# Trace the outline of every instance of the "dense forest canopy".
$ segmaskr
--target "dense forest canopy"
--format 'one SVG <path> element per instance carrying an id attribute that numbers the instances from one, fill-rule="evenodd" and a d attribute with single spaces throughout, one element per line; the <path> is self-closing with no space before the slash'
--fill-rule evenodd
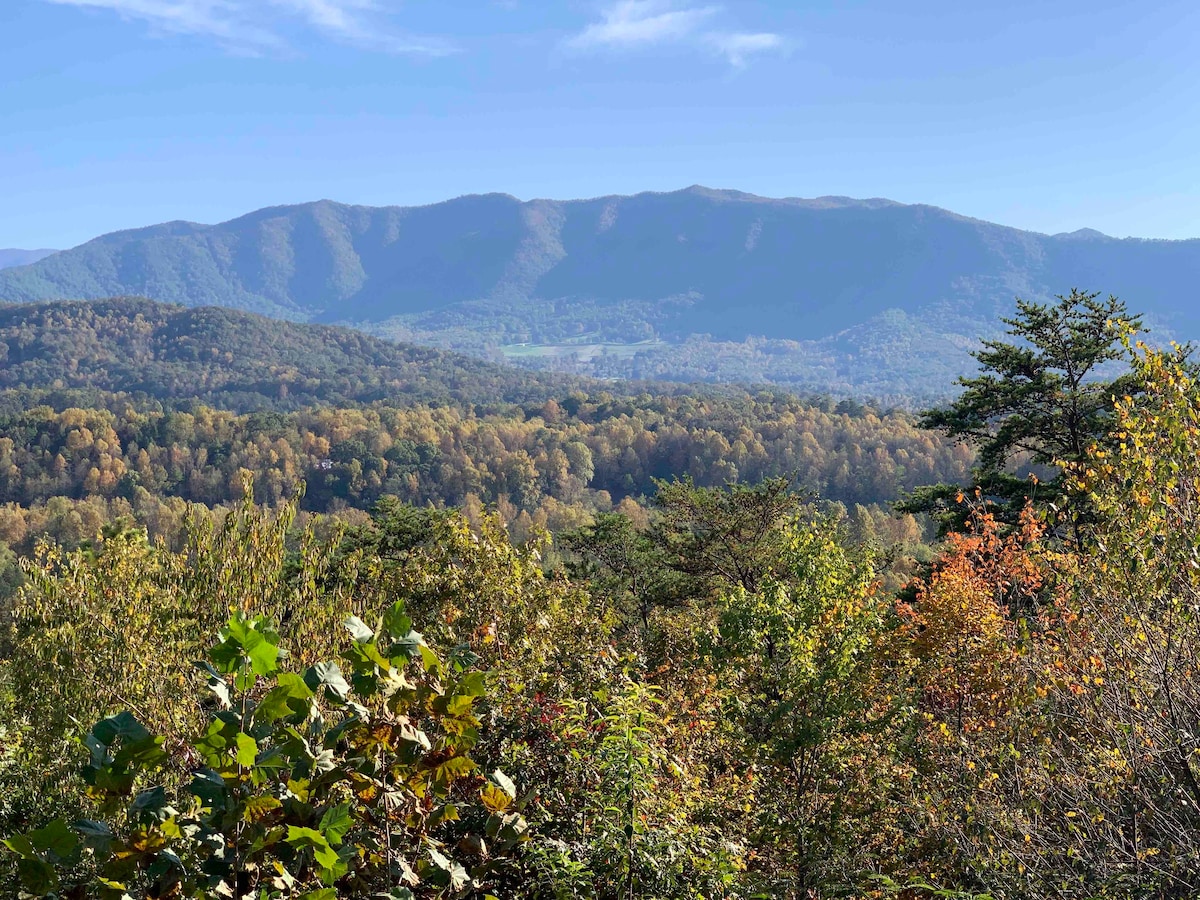
<path id="1" fill-rule="evenodd" d="M 0 305 L 0 389 L 87 390 L 128 393 L 165 401 L 196 400 L 231 409 L 288 409 L 316 403 L 342 404 L 375 401 L 497 403 L 548 399 L 587 382 L 562 376 L 537 375 L 455 354 L 372 338 L 349 329 L 277 321 L 231 309 L 210 307 L 194 309 L 129 297 L 94 302 Z"/>
<path id="2" fill-rule="evenodd" d="M 704 487 L 787 475 L 812 493 L 844 505 L 874 507 L 874 518 L 887 519 L 880 506 L 925 483 L 963 480 L 973 459 L 970 449 L 919 429 L 910 414 L 881 411 L 849 401 L 804 400 L 776 390 L 610 384 L 524 372 L 440 352 L 395 345 L 344 329 L 277 322 L 228 309 L 188 309 L 129 298 L 93 304 L 72 303 L 0 308 L 0 504 L 0 540 L 27 551 L 46 532 L 70 544 L 94 536 L 101 522 L 125 514 L 162 537 L 178 534 L 180 501 L 223 507 L 241 498 L 243 473 L 250 473 L 256 500 L 275 506 L 305 488 L 304 511 L 367 510 L 387 495 L 418 505 L 495 507 L 520 536 L 539 526 L 556 531 L 585 523 L 591 514 L 646 502 L 657 480 L 688 476 Z"/>

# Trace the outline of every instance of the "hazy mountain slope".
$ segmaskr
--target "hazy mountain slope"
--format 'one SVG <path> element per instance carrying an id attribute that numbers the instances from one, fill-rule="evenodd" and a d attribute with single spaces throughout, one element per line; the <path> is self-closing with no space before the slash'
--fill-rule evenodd
<path id="1" fill-rule="evenodd" d="M 235 310 L 216 308 L 187 308 L 134 298 L 0 306 L 0 389 L 71 390 L 142 393 L 161 400 L 196 399 L 235 409 L 376 401 L 461 401 L 471 403 L 517 402 L 562 396 L 578 384 L 580 379 L 523 371 L 439 350 L 397 344 L 345 328 L 282 322 Z"/>
<path id="2" fill-rule="evenodd" d="M 614 375 L 651 374 L 717 379 L 762 377 L 839 390 L 904 391 L 928 386 L 920 368 L 935 353 L 938 373 L 965 370 L 969 343 L 1011 308 L 1014 295 L 1040 300 L 1077 286 L 1115 293 L 1177 337 L 1200 337 L 1200 310 L 1192 288 L 1200 279 L 1200 241 L 1117 240 L 1089 231 L 1049 236 L 978 221 L 932 207 L 843 198 L 775 200 L 699 187 L 672 193 L 573 201 L 520 201 L 505 195 L 472 196 L 418 208 L 344 206 L 329 201 L 265 209 L 213 227 L 177 222 L 105 236 L 24 267 L 0 271 L 0 299 L 20 302 L 137 294 L 186 305 L 230 306 L 297 320 L 350 323 L 389 335 L 493 354 L 498 347 L 536 345 L 513 355 L 524 363 Z M 778 341 L 759 365 L 748 360 L 762 351 L 761 338 Z M 892 340 L 890 327 L 903 321 L 903 340 Z M 884 357 L 861 341 L 886 343 Z M 931 348 L 912 342 L 930 334 Z M 628 348 L 606 356 L 610 344 Z"/>
<path id="3" fill-rule="evenodd" d="M 60 299 L 91 299 L 119 294 L 133 294 L 181 304 L 231 306 L 294 319 L 384 317 L 492 295 L 504 282 L 526 231 L 521 204 L 509 197 L 469 197 L 436 206 L 412 209 L 351 207 L 324 201 L 299 206 L 264 209 L 214 227 L 177 222 L 106 235 L 39 263 L 7 272 L 0 286 L 0 298 L 14 302 Z"/>
<path id="4" fill-rule="evenodd" d="M 33 250 L 10 248 L 8 249 L 0 249 L 0 269 L 28 265 L 48 256 L 58 251 L 50 249 L 37 249 Z"/>

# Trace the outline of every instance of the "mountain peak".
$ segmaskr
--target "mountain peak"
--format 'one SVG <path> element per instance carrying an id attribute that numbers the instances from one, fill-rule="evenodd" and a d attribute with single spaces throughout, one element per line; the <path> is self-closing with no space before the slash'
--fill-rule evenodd
<path id="1" fill-rule="evenodd" d="M 1115 239 L 1097 230 L 1085 227 L 1071 232 L 1064 232 L 1053 235 L 1053 237 L 1064 240 L 1085 241 L 1106 241 Z"/>

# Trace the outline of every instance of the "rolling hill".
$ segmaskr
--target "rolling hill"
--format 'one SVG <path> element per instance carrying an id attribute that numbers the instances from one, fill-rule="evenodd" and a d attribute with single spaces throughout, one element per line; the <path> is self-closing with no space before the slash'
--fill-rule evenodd
<path id="1" fill-rule="evenodd" d="M 178 304 L 235 307 L 289 320 L 350 324 L 383 335 L 554 368 L 607 376 L 772 381 L 843 393 L 920 397 L 945 392 L 956 375 L 973 367 L 967 353 L 981 334 L 992 333 L 1017 296 L 1040 300 L 1076 287 L 1118 294 L 1166 335 L 1200 338 L 1200 311 L 1192 287 L 1200 280 L 1200 241 L 1117 240 L 1092 231 L 1047 236 L 971 219 L 934 207 L 835 197 L 778 200 L 695 187 L 676 192 L 572 201 L 521 201 L 506 195 L 471 196 L 417 208 L 347 206 L 327 201 L 261 210 L 216 226 L 177 222 L 111 234 L 29 265 L 0 271 L 0 300 L 26 302 L 136 294 Z"/>
<path id="2" fill-rule="evenodd" d="M 137 298 L 0 306 L 0 391 L 43 396 L 47 393 L 86 395 L 72 402 L 88 403 L 87 392 L 128 394 L 168 402 L 198 402 L 233 410 L 292 409 L 316 403 L 339 405 L 376 402 L 496 404 L 545 401 L 583 384 L 582 379 L 548 373 L 530 372 L 440 350 L 395 343 L 346 328 L 279 321 L 229 308 L 190 308 Z"/>

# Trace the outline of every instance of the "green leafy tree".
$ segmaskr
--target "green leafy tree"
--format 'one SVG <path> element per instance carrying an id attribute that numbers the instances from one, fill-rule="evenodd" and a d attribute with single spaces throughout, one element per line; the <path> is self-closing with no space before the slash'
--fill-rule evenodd
<path id="1" fill-rule="evenodd" d="M 870 561 L 856 560 L 843 548 L 832 521 L 819 520 L 781 528 L 781 566 L 752 592 L 739 585 L 730 593 L 720 625 L 719 649 L 730 684 L 726 713 L 741 745 L 738 755 L 753 777 L 754 788 L 747 800 L 748 818 L 763 860 L 770 862 L 760 874 L 771 896 L 812 897 L 827 884 L 852 883 L 867 869 L 868 835 L 881 830 L 857 818 L 881 788 L 874 780 L 888 767 L 886 732 L 900 700 L 883 686 L 880 647 L 889 627 L 888 600 L 876 591 Z"/>
<path id="2" fill-rule="evenodd" d="M 697 487 L 691 478 L 659 483 L 655 503 L 663 514 L 658 537 L 671 565 L 698 580 L 754 591 L 779 560 L 784 546 L 784 531 L 780 526 L 802 510 L 803 498 L 794 490 L 793 479 L 779 476 L 754 485 L 735 483 L 722 488 Z"/>
<path id="3" fill-rule="evenodd" d="M 1191 897 L 1200 895 L 1200 619 L 1200 386 L 1182 354 L 1141 349 L 1133 360 L 1145 390 L 1138 396 L 1117 401 L 1114 447 L 1096 449 L 1070 474 L 1096 513 L 1084 552 L 1062 569 L 1071 599 L 1052 634 L 1057 640 L 1046 700 L 1054 741 L 1024 759 L 1009 788 L 1024 811 L 1029 843 L 1014 841 L 1026 870 L 1036 874 L 1045 895 L 1072 881 L 1078 884 L 1076 896 Z"/>
<path id="4" fill-rule="evenodd" d="M 577 579 L 590 581 L 593 590 L 601 596 L 608 597 L 623 621 L 637 624 L 644 634 L 649 628 L 650 617 L 654 608 L 672 604 L 680 595 L 684 575 L 670 565 L 664 549 L 652 533 L 638 529 L 627 516 L 617 513 L 600 513 L 593 524 L 561 535 L 559 544 L 576 556 L 568 562 L 568 571 Z"/>

